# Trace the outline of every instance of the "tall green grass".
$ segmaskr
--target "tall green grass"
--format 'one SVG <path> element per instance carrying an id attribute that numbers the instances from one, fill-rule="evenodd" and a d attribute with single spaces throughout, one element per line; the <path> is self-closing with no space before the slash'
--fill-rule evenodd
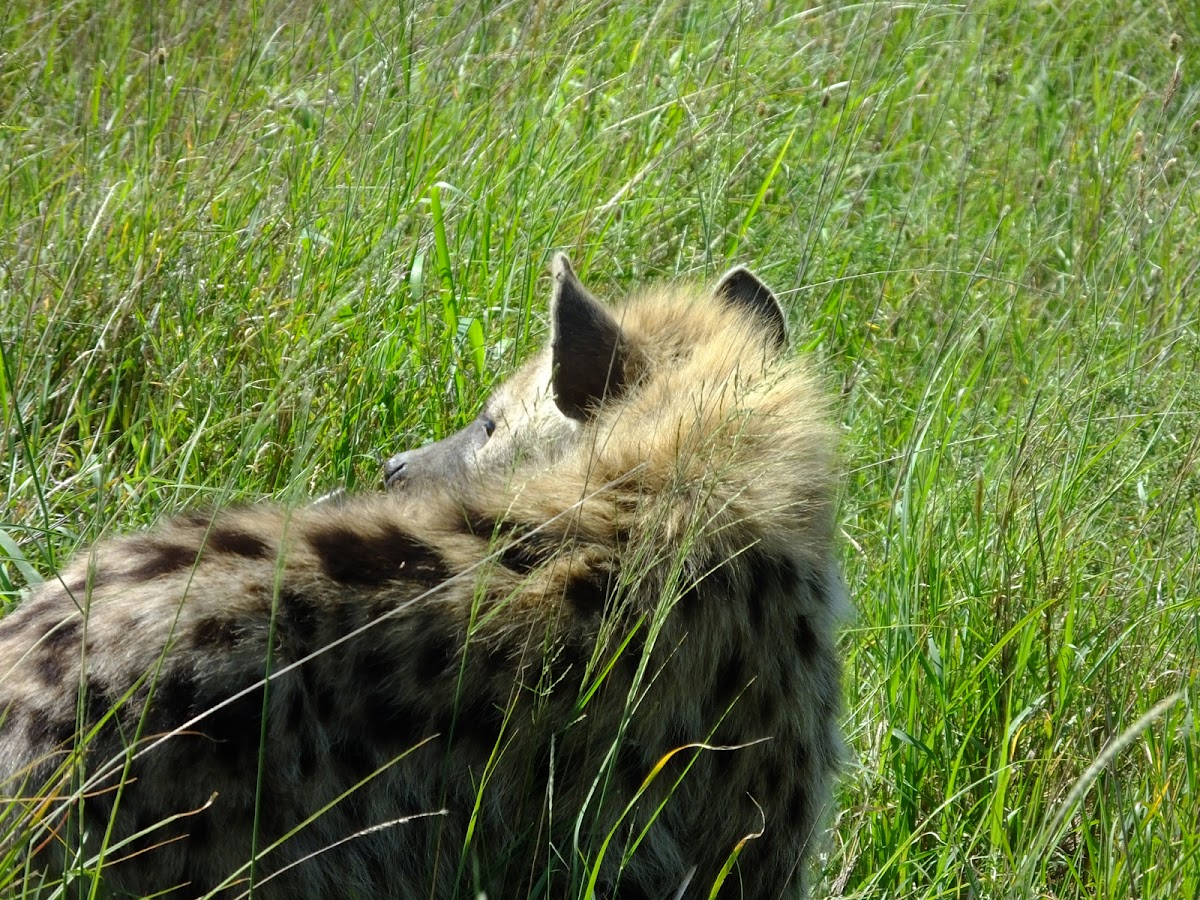
<path id="1" fill-rule="evenodd" d="M 1022 3 L 714 3 L 385 3 L 378 0 L 109 5 L 12 0 L 0 14 L 0 491 L 0 597 L 7 606 L 83 542 L 196 505 L 270 496 L 296 502 L 336 486 L 376 490 L 380 456 L 452 430 L 543 330 L 546 260 L 563 248 L 599 294 L 616 295 L 648 278 L 713 275 L 734 262 L 751 263 L 785 298 L 798 346 L 822 359 L 846 425 L 845 562 L 859 613 L 845 633 L 851 759 L 815 894 L 851 897 L 1178 898 L 1200 894 L 1200 730 L 1193 705 L 1200 655 L 1197 578 L 1200 514 L 1200 333 L 1196 4 Z"/>

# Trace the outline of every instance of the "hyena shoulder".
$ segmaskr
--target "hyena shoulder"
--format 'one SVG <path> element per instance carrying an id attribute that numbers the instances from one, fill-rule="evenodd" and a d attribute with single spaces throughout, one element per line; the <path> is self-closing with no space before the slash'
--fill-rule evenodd
<path id="1" fill-rule="evenodd" d="M 555 263 L 550 342 L 498 388 L 469 426 L 435 444 L 398 454 L 385 465 L 388 492 L 297 509 L 257 506 L 184 516 L 147 532 L 103 541 L 79 556 L 0 624 L 0 783 L 11 801 L 0 825 L 49 881 L 98 872 L 117 893 L 280 897 L 576 895 L 588 885 L 605 897 L 708 896 L 736 856 L 722 896 L 798 896 L 839 759 L 840 671 L 834 631 L 845 600 L 835 550 L 836 442 L 824 391 L 803 360 L 786 350 L 785 318 L 774 295 L 748 270 L 734 269 L 711 292 L 675 285 L 648 290 L 610 308 L 595 300 L 561 256 Z"/>

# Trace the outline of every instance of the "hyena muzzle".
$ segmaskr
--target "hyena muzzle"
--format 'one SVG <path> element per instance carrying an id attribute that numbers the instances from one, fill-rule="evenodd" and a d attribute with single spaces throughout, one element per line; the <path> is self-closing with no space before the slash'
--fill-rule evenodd
<path id="1" fill-rule="evenodd" d="M 674 285 L 642 292 L 611 308 L 591 297 L 561 255 L 553 264 L 552 342 L 495 391 L 476 420 L 448 439 L 388 461 L 389 492 L 291 510 L 264 505 L 182 516 L 145 533 L 102 541 L 46 582 L 0 624 L 0 849 L 19 850 L 25 884 L 82 890 L 97 873 L 113 894 L 285 898 L 707 898 L 798 898 L 841 751 L 836 623 L 845 602 L 835 549 L 836 436 L 819 383 L 785 346 L 784 316 L 773 294 L 745 268 L 732 271 L 710 292 Z"/>

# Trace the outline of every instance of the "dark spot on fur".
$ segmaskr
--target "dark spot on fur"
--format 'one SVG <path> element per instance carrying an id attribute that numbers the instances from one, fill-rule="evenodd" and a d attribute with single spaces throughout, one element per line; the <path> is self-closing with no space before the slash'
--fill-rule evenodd
<path id="1" fill-rule="evenodd" d="M 455 657 L 456 642 L 446 628 L 444 623 L 433 622 L 429 628 L 415 630 L 418 636 L 423 635 L 424 639 L 417 650 L 414 662 L 414 675 L 420 684 L 427 687 L 435 683 L 445 675 L 452 665 Z"/>
<path id="2" fill-rule="evenodd" d="M 591 656 L 590 650 L 584 646 L 584 641 L 577 635 L 573 635 L 560 645 L 554 667 L 555 680 L 567 674 L 574 682 L 578 682 L 582 677 Z"/>
<path id="3" fill-rule="evenodd" d="M 84 705 L 86 720 L 88 724 L 94 724 L 98 722 L 114 708 L 115 702 L 102 682 L 94 676 L 88 678 L 86 682 Z"/>
<path id="4" fill-rule="evenodd" d="M 464 526 L 468 534 L 479 537 L 490 538 L 495 535 L 506 534 L 513 528 L 512 524 L 503 519 L 494 519 L 480 511 L 466 509 L 464 513 Z"/>
<path id="5" fill-rule="evenodd" d="M 810 807 L 810 799 L 803 787 L 796 787 L 792 793 L 787 808 L 788 821 L 793 832 L 806 833 L 812 825 L 812 813 Z"/>
<path id="6" fill-rule="evenodd" d="M 61 684 L 67 671 L 67 665 L 66 661 L 61 653 L 43 651 L 38 656 L 35 666 L 38 677 L 46 687 L 53 687 Z"/>
<path id="7" fill-rule="evenodd" d="M 781 760 L 776 756 L 772 756 L 761 769 L 762 777 L 759 788 L 768 792 L 782 792 L 785 786 L 785 773 Z"/>
<path id="8" fill-rule="evenodd" d="M 409 727 L 417 718 L 408 708 L 401 709 L 403 690 L 397 677 L 402 663 L 385 647 L 371 647 L 365 649 L 358 655 L 355 670 L 360 673 L 357 680 L 364 692 L 362 697 L 365 723 L 372 733 L 378 728 L 380 738 L 386 740 L 388 735 L 394 735 Z"/>
<path id="9" fill-rule="evenodd" d="M 329 722 L 337 716 L 341 709 L 337 694 L 315 669 L 313 663 L 308 663 L 300 667 L 302 685 L 314 708 L 316 719 L 323 722 Z"/>
<path id="10" fill-rule="evenodd" d="M 359 682 L 374 686 L 394 681 L 399 665 L 394 655 L 385 647 L 368 647 L 359 654 L 354 670 L 360 673 Z"/>
<path id="11" fill-rule="evenodd" d="M 244 531 L 230 528 L 216 528 L 208 536 L 206 543 L 206 548 L 219 553 L 257 559 L 265 559 L 271 555 L 267 544 L 259 538 Z"/>
<path id="12" fill-rule="evenodd" d="M 299 774 L 307 781 L 317 774 L 322 758 L 312 740 L 300 740 L 298 750 L 298 764 Z"/>
<path id="13" fill-rule="evenodd" d="M 332 630 L 331 638 L 339 638 L 353 633 L 366 623 L 366 612 L 361 604 L 350 602 L 344 602 L 328 607 L 315 607 L 316 616 L 325 616 L 331 620 Z"/>
<path id="14" fill-rule="evenodd" d="M 646 649 L 644 626 L 628 639 L 618 658 L 616 669 L 625 684 L 630 684 L 635 677 Z M 648 668 L 648 672 L 653 670 Z"/>
<path id="15" fill-rule="evenodd" d="M 540 741 L 530 757 L 529 770 L 538 780 L 543 782 L 547 778 L 553 774 L 554 760 L 551 751 L 551 744 L 547 741 Z"/>
<path id="16" fill-rule="evenodd" d="M 766 623 L 768 609 L 777 606 L 781 598 L 793 596 L 797 589 L 797 574 L 791 561 L 785 558 L 772 557 L 755 550 L 749 550 L 743 556 L 748 570 L 750 582 L 747 598 L 747 607 L 751 623 L 756 631 L 761 631 Z"/>
<path id="17" fill-rule="evenodd" d="M 681 718 L 675 718 L 669 722 L 665 736 L 669 749 L 678 749 L 698 739 L 693 727 L 684 722 Z"/>
<path id="18" fill-rule="evenodd" d="M 483 642 L 477 641 L 468 648 L 468 660 L 476 661 L 482 669 L 485 676 L 491 678 L 510 671 L 513 667 L 508 646 L 501 642 Z"/>
<path id="19" fill-rule="evenodd" d="M 196 846 L 204 846 L 209 839 L 212 831 L 211 825 L 212 815 L 211 811 L 206 811 L 186 818 L 187 830 L 192 840 L 197 842 Z M 194 878 L 191 884 L 195 884 Z"/>
<path id="20" fill-rule="evenodd" d="M 68 597 L 72 598 L 77 602 L 88 596 L 89 592 L 112 580 L 111 573 L 94 570 L 62 582 L 61 584 Z"/>
<path id="21" fill-rule="evenodd" d="M 503 547 L 499 552 L 499 560 L 504 567 L 519 574 L 527 574 L 548 561 L 550 555 L 544 548 L 538 547 L 532 538 L 517 540 Z"/>
<path id="22" fill-rule="evenodd" d="M 702 563 L 699 579 L 684 592 L 679 601 L 678 605 L 688 626 L 692 627 L 712 604 L 716 604 L 718 608 L 723 608 L 725 602 L 731 593 L 731 568 L 734 563 L 730 561 L 717 565 L 712 559 Z"/>
<path id="23" fill-rule="evenodd" d="M 470 534 L 493 541 L 488 550 L 496 553 L 503 566 L 519 574 L 526 574 L 555 557 L 559 541 L 555 537 L 541 532 L 531 533 L 524 527 L 503 519 L 492 519 L 481 513 L 468 511 L 465 520 L 466 529 Z"/>
<path id="24" fill-rule="evenodd" d="M 770 600 L 776 571 L 771 564 L 771 560 L 754 551 L 748 551 L 743 555 L 748 565 L 749 585 L 746 601 L 750 624 L 756 632 L 761 631 L 765 617 L 765 609 Z"/>
<path id="25" fill-rule="evenodd" d="M 76 649 L 81 628 L 78 618 L 64 622 L 59 622 L 45 633 L 42 643 L 43 649 L 60 653 L 68 652 Z"/>
<path id="26" fill-rule="evenodd" d="M 60 587 L 67 597 L 77 597 L 85 591 L 87 584 L 86 577 L 76 577 L 66 578 L 66 576 L 60 573 L 58 584 L 54 587 Z M 53 589 L 48 585 L 45 587 L 41 588 L 42 596 L 46 596 L 50 595 Z M 0 633 L 3 633 L 3 623 L 0 623 Z M 53 592 L 57 595 L 57 590 Z"/>
<path id="27" fill-rule="evenodd" d="M 205 511 L 200 510 L 183 513 L 175 519 L 178 524 L 195 528 L 203 528 L 207 529 L 211 526 L 213 519 L 212 513 Z"/>
<path id="28" fill-rule="evenodd" d="M 586 574 L 575 577 L 568 581 L 564 588 L 564 599 L 571 609 L 580 617 L 597 617 L 602 615 L 610 598 L 610 574 L 601 570 L 594 570 Z"/>
<path id="29" fill-rule="evenodd" d="M 35 748 L 40 749 L 49 746 L 57 747 L 70 741 L 75 733 L 75 719 L 57 719 L 44 709 L 39 707 L 35 707 L 28 710 L 26 717 L 26 733 L 29 743 Z"/>
<path id="30" fill-rule="evenodd" d="M 132 833 L 139 833 L 140 837 L 135 838 L 128 846 L 131 853 L 143 853 L 169 833 L 176 830 L 169 825 L 163 826 L 164 815 L 157 810 L 153 811 L 143 806 L 134 806 Z"/>
<path id="31" fill-rule="evenodd" d="M 824 581 L 817 573 L 804 565 L 795 575 L 795 585 L 797 593 L 802 596 L 816 601 L 823 604 L 827 604 L 829 599 L 825 586 Z"/>
<path id="32" fill-rule="evenodd" d="M 726 783 L 735 777 L 741 757 L 742 750 L 734 749 L 724 749 L 711 752 L 713 769 L 718 783 Z M 733 743 L 722 739 L 721 743 L 725 746 L 733 746 Z"/>
<path id="33" fill-rule="evenodd" d="M 429 586 L 439 584 L 451 576 L 445 562 L 433 548 L 392 525 L 384 525 L 372 530 L 356 531 L 347 527 L 333 526 L 309 535 L 309 542 L 318 556 L 327 575 L 332 579 L 344 584 L 379 585 L 402 579 Z"/>
<path id="34" fill-rule="evenodd" d="M 383 896 L 397 896 L 396 891 L 391 886 L 397 882 L 397 875 L 389 862 L 372 853 L 363 860 L 368 872 L 368 880 L 363 883 L 379 886 Z"/>
<path id="35" fill-rule="evenodd" d="M 794 642 L 796 651 L 801 659 L 810 660 L 819 650 L 819 646 L 815 632 L 808 617 L 802 615 L 797 617 L 794 629 Z"/>
<path id="36" fill-rule="evenodd" d="M 190 671 L 183 669 L 177 669 L 164 674 L 154 687 L 151 702 L 155 712 L 153 719 L 163 731 L 173 729 L 194 716 L 197 711 L 197 688 L 194 675 Z"/>
<path id="37" fill-rule="evenodd" d="M 238 642 L 236 626 L 234 622 L 229 619 L 212 616 L 199 621 L 193 629 L 193 638 L 196 646 L 221 650 L 232 650 Z"/>
<path id="38" fill-rule="evenodd" d="M 331 749 L 331 756 L 336 763 L 357 779 L 373 772 L 377 767 L 376 757 L 366 742 L 357 736 L 349 739 L 336 742 Z"/>
<path id="39" fill-rule="evenodd" d="M 143 560 L 127 573 L 134 580 L 148 579 L 192 568 L 196 563 L 198 554 L 195 547 L 157 541 L 147 541 L 141 549 Z"/>
<path id="40" fill-rule="evenodd" d="M 701 617 L 701 590 L 699 581 L 689 585 L 681 594 L 675 607 L 689 624 L 696 622 Z"/>
<path id="41" fill-rule="evenodd" d="M 718 668 L 714 679 L 715 699 L 718 707 L 718 711 L 723 713 L 743 692 L 750 680 L 745 661 L 740 650 L 734 649 Z"/>
<path id="42" fill-rule="evenodd" d="M 788 768 L 790 773 L 811 773 L 813 770 L 813 757 L 808 748 L 810 746 L 802 744 L 794 747 L 792 751 L 792 757 Z"/>
<path id="43" fill-rule="evenodd" d="M 504 712 L 498 703 L 485 695 L 475 695 L 462 700 L 454 725 L 453 738 L 456 745 L 465 745 L 469 752 L 473 752 L 483 758 L 489 756 L 499 740 L 505 717 Z"/>
<path id="44" fill-rule="evenodd" d="M 298 679 L 288 676 L 290 681 L 285 686 L 282 681 L 276 681 L 272 689 L 276 694 L 283 693 L 282 710 L 285 731 L 299 739 L 299 743 L 303 746 L 309 743 L 301 734 L 310 720 L 308 702 L 301 685 L 295 683 Z"/>
<path id="45" fill-rule="evenodd" d="M 24 711 L 24 704 L 16 700 L 11 700 L 0 707 L 0 728 L 6 727 L 14 724 L 21 719 Z"/>
<path id="46" fill-rule="evenodd" d="M 227 705 L 212 712 L 196 724 L 196 728 L 214 742 L 212 751 L 218 762 L 235 771 L 248 759 L 257 754 L 261 739 L 263 703 L 263 689 L 259 688 L 237 698 Z M 215 700 L 208 707 L 217 706 Z"/>
<path id="47" fill-rule="evenodd" d="M 428 721 L 419 708 L 405 701 L 403 691 L 375 685 L 364 694 L 363 701 L 363 727 L 371 740 L 396 752 L 412 747 L 426 735 Z"/>
<path id="48" fill-rule="evenodd" d="M 241 592 L 245 598 L 256 601 L 250 608 L 270 614 L 273 605 L 274 597 L 273 589 L 267 583 L 250 578 L 246 578 L 241 581 Z"/>
<path id="49" fill-rule="evenodd" d="M 758 722 L 767 733 L 773 730 L 777 724 L 780 716 L 778 692 L 767 690 L 760 690 L 756 692 Z"/>
<path id="50" fill-rule="evenodd" d="M 842 704 L 840 693 L 836 691 L 823 693 L 820 699 L 819 704 L 823 721 L 834 721 L 839 717 L 842 711 Z M 839 680 L 836 674 L 830 676 L 830 683 L 836 685 Z"/>
<path id="51" fill-rule="evenodd" d="M 654 768 L 656 760 L 650 759 L 645 749 L 629 740 L 625 740 L 618 749 L 616 765 L 616 773 L 619 781 L 629 798 L 639 789 L 642 783 Z"/>
<path id="52" fill-rule="evenodd" d="M 112 817 L 113 798 L 117 792 L 112 790 L 100 790 L 85 794 L 83 802 L 83 822 L 103 829 Z"/>

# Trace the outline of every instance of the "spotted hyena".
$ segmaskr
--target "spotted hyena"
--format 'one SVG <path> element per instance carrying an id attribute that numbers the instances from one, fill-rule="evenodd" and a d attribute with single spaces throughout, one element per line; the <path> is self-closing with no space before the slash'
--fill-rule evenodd
<path id="1" fill-rule="evenodd" d="M 150 531 L 100 542 L 0 621 L 0 841 L 23 850 L 25 881 L 86 883 L 96 871 L 116 894 L 285 898 L 706 898 L 770 898 L 798 896 L 839 757 L 839 665 L 833 630 L 845 596 L 835 557 L 836 441 L 823 392 L 803 362 L 785 349 L 785 320 L 775 297 L 750 271 L 735 268 L 711 292 L 675 285 L 645 291 L 611 308 L 592 298 L 561 255 L 553 265 L 552 341 L 496 391 L 470 426 L 441 442 L 392 458 L 386 467 L 389 492 L 291 510 L 264 505 L 182 516 Z"/>

